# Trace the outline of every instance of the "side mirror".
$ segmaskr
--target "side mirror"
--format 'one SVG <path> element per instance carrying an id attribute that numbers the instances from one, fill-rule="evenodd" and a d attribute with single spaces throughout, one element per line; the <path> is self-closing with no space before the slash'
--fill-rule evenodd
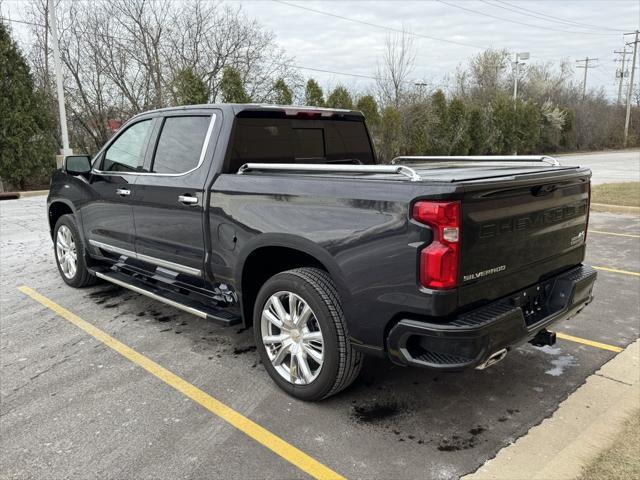
<path id="1" fill-rule="evenodd" d="M 66 172 L 72 175 L 81 175 L 89 173 L 91 170 L 91 166 L 90 157 L 86 155 L 73 155 L 65 157 L 64 166 Z"/>

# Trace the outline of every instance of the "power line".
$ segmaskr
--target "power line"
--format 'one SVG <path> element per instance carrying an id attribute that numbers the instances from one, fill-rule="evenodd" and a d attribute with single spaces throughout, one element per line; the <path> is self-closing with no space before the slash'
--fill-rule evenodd
<path id="1" fill-rule="evenodd" d="M 367 22 L 309 8 L 294 4 L 281 0 L 272 0 L 274 2 L 328 16 L 339 18 L 343 20 L 362 24 L 400 33 L 404 33 L 423 38 L 431 39 L 478 48 L 490 48 L 477 45 L 467 44 L 462 42 L 450 41 L 399 29 L 388 27 Z M 379 80 L 379 77 L 370 75 L 353 73 L 310 67 L 287 63 L 278 63 L 278 65 L 303 70 L 313 71 L 323 73 L 375 80 Z M 16 23 L 36 26 L 44 28 L 43 24 L 27 21 L 12 19 L 5 17 L 0 17 L 0 20 Z M 99 34 L 104 37 L 131 43 L 132 39 L 105 34 Z M 542 58 L 546 58 L 538 55 L 533 55 Z"/>
<path id="2" fill-rule="evenodd" d="M 311 8 L 281 0 L 271 0 L 274 2 L 303 10 L 309 11 L 318 14 L 340 19 L 342 20 L 360 24 L 398 33 L 402 33 L 413 36 L 462 46 L 483 49 L 489 49 L 490 47 L 474 44 L 441 38 L 418 33 L 365 21 L 347 17 L 332 13 Z"/>
<path id="3" fill-rule="evenodd" d="M 381 79 L 379 77 L 362 74 L 359 74 L 343 72 L 330 70 L 315 68 L 291 64 L 280 64 L 283 66 L 288 66 L 294 68 L 319 72 L 324 73 L 328 73 L 332 74 L 349 76 L 370 79 L 377 80 Z"/>
<path id="4" fill-rule="evenodd" d="M 24 21 L 12 19 L 4 17 L 0 17 L 0 20 L 7 21 L 9 22 L 23 24 L 35 26 L 46 28 L 46 26 L 42 24 L 40 24 L 33 22 Z"/>
<path id="5" fill-rule="evenodd" d="M 624 30 L 601 26 L 568 20 L 557 17 L 532 10 L 519 6 L 514 5 L 508 2 L 500 0 L 493 0 L 496 2 L 513 7 L 519 10 L 533 14 L 540 17 L 545 17 L 549 19 L 568 24 L 572 24 L 572 25 L 592 28 L 608 30 L 619 32 L 623 32 Z"/>
<path id="6" fill-rule="evenodd" d="M 493 48 L 491 47 L 445 39 L 421 34 L 415 32 L 373 23 L 344 16 L 299 5 L 282 0 L 271 0 L 274 2 L 288 6 L 335 18 L 354 23 L 356 23 L 381 29 L 398 33 L 403 33 L 420 38 L 424 38 L 458 45 L 487 50 Z M 539 58 L 565 57 L 569 57 L 573 55 L 567 54 L 565 55 L 545 56 L 533 54 L 532 56 Z"/>
<path id="7" fill-rule="evenodd" d="M 603 65 L 596 65 L 592 72 L 596 77 L 598 79 L 603 83 L 601 86 L 605 87 L 612 91 L 613 88 L 615 88 L 615 80 L 612 80 L 609 76 L 610 72 L 604 69 Z"/>
<path id="8" fill-rule="evenodd" d="M 614 34 L 597 33 L 587 32 L 581 32 L 566 30 L 557 29 L 550 27 L 532 24 L 497 16 L 477 10 L 471 9 L 455 4 L 447 2 L 443 0 L 435 0 L 438 2 L 448 6 L 472 13 L 481 15 L 489 17 L 495 19 L 512 23 L 535 28 L 542 29 L 564 33 L 576 34 L 583 35 L 596 35 L 603 36 L 601 35 L 609 36 Z"/>

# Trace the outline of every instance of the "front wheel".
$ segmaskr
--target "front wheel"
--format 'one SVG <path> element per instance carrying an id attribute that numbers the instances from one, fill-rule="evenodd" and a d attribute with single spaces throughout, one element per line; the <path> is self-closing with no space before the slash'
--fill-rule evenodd
<path id="1" fill-rule="evenodd" d="M 88 286 L 97 282 L 97 279 L 88 271 L 84 254 L 84 250 L 76 223 L 73 215 L 67 214 L 61 216 L 56 223 L 54 230 L 54 249 L 57 266 L 60 274 L 64 281 L 69 285 L 78 288 Z"/>
<path id="2" fill-rule="evenodd" d="M 278 386 L 291 395 L 302 400 L 319 400 L 335 394 L 347 387 L 355 380 L 362 366 L 362 354 L 351 347 L 348 336 L 344 316 L 335 286 L 327 273 L 315 268 L 299 268 L 276 274 L 265 283 L 258 294 L 254 310 L 254 334 L 259 353 L 267 371 Z"/>

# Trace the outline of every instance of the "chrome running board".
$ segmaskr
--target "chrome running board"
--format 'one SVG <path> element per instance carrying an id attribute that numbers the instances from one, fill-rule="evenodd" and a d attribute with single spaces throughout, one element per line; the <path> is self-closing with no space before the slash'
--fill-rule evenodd
<path id="1" fill-rule="evenodd" d="M 205 319 L 210 316 L 205 312 L 189 306 L 180 303 L 167 298 L 145 289 L 115 278 L 107 274 L 95 271 L 95 275 L 100 278 L 112 283 L 128 289 L 140 294 L 161 302 L 184 311 Z"/>

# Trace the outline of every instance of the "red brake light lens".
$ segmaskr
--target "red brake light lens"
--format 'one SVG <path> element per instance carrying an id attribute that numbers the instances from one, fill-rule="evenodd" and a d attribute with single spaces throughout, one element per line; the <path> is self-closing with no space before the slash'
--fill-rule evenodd
<path id="1" fill-rule="evenodd" d="M 433 241 L 420 252 L 420 283 L 427 288 L 436 289 L 445 289 L 457 286 L 460 260 L 460 242 L 461 210 L 460 201 L 442 202 L 419 201 L 413 207 L 413 218 L 417 221 L 432 227 L 434 236 Z"/>

